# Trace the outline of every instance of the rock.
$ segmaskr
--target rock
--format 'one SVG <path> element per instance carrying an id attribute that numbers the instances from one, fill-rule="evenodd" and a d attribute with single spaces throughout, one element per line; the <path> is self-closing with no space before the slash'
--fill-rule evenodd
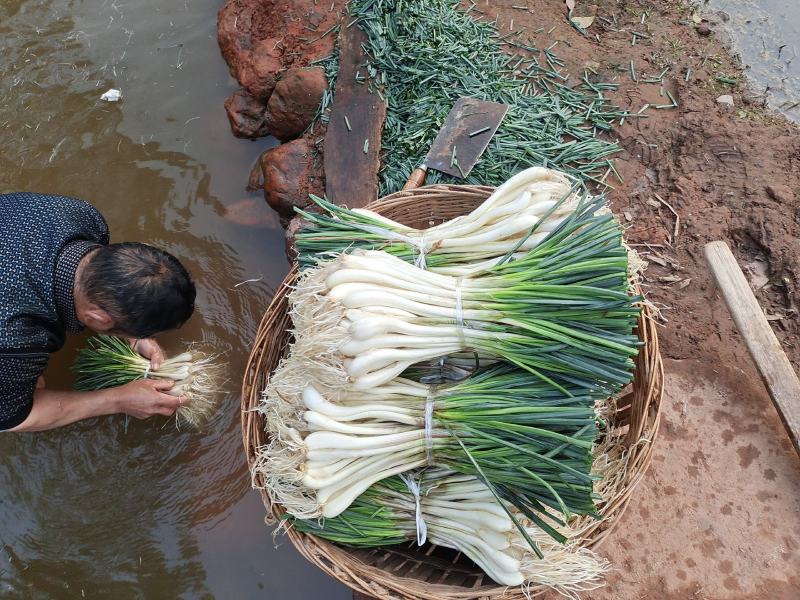
<path id="1" fill-rule="evenodd" d="M 280 40 L 275 38 L 266 38 L 257 43 L 240 64 L 238 79 L 241 85 L 252 95 L 265 101 L 269 98 L 276 84 L 278 74 L 283 70 L 281 45 Z"/>
<path id="2" fill-rule="evenodd" d="M 789 186 L 782 184 L 766 185 L 766 192 L 771 198 L 785 205 L 790 206 L 794 204 L 795 198 L 795 193 Z"/>
<path id="3" fill-rule="evenodd" d="M 317 6 L 318 0 L 226 0 L 217 15 L 217 37 L 220 49 L 233 77 L 254 96 L 267 99 L 275 83 L 275 75 L 283 69 L 306 66 L 311 62 L 330 55 L 338 36 L 334 35 L 319 36 L 340 22 L 346 4 L 345 0 L 334 0 L 325 7 Z M 316 38 L 312 43 L 307 40 L 312 36 Z"/>
<path id="4" fill-rule="evenodd" d="M 716 99 L 716 103 L 732 107 L 734 106 L 734 101 L 732 96 L 730 95 L 721 95 Z"/>
<path id="5" fill-rule="evenodd" d="M 281 140 L 288 140 L 299 136 L 312 122 L 317 112 L 324 93 L 327 88 L 327 82 L 324 71 L 320 66 L 311 68 L 295 68 L 286 70 L 275 86 L 267 105 L 266 123 L 271 134 Z"/>
<path id="6" fill-rule="evenodd" d="M 237 137 L 244 138 L 256 138 L 265 136 L 269 133 L 265 119 L 266 104 L 254 96 L 241 89 L 236 91 L 225 100 L 224 104 L 233 134 Z"/>
<path id="7" fill-rule="evenodd" d="M 709 36 L 712 32 L 709 22 L 704 19 L 697 27 L 697 33 L 701 36 L 705 37 Z"/>
<path id="8" fill-rule="evenodd" d="M 321 167 L 321 161 L 315 161 L 310 143 L 303 137 L 265 151 L 259 159 L 259 165 L 263 179 L 263 187 L 265 198 L 270 206 L 280 214 L 289 217 L 294 215 L 293 207 L 305 207 L 309 202 L 308 195 L 312 193 L 322 195 L 324 188 L 324 178 Z"/>

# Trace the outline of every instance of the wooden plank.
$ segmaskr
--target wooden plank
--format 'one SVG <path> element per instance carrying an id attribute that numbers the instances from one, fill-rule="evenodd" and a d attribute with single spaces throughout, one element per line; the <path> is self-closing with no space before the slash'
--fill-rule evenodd
<path id="1" fill-rule="evenodd" d="M 714 277 L 737 327 L 761 375 L 796 450 L 800 455 L 800 380 L 791 365 L 730 249 L 725 242 L 716 241 L 705 245 L 705 256 Z"/>
<path id="2" fill-rule="evenodd" d="M 324 167 L 326 178 L 326 196 L 330 201 L 352 208 L 361 207 L 377 199 L 380 158 L 381 137 L 386 111 L 385 103 L 376 92 L 370 93 L 365 65 L 367 58 L 362 48 L 362 43 L 366 43 L 366 36 L 357 25 L 341 28 L 339 36 L 339 69 L 330 116 L 324 143 Z M 355 75 L 359 72 L 364 79 L 364 83 L 357 83 Z"/>

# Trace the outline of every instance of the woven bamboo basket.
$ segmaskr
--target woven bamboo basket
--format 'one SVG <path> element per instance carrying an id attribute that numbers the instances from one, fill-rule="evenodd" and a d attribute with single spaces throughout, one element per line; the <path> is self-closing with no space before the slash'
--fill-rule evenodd
<path id="1" fill-rule="evenodd" d="M 543 592 L 545 588 L 509 588 L 496 584 L 467 558 L 455 551 L 429 545 L 418 548 L 416 544 L 372 549 L 353 549 L 341 547 L 311 535 L 303 534 L 289 528 L 285 534 L 303 556 L 331 576 L 358 592 L 382 600 L 475 600 L 487 598 L 521 599 Z M 604 435 L 612 436 L 625 448 L 626 464 L 612 496 L 606 498 L 597 506 L 603 518 L 582 529 L 580 544 L 594 549 L 612 532 L 624 512 L 634 489 L 642 478 L 652 458 L 653 442 L 658 431 L 663 383 L 663 369 L 652 310 L 645 304 L 638 325 L 638 335 L 643 345 L 637 358 L 634 381 L 621 393 Z M 245 372 L 242 391 L 242 430 L 244 447 L 251 469 L 254 463 L 256 450 L 267 442 L 262 415 L 254 411 L 262 392 L 290 342 L 287 295 L 298 273 L 293 268 L 277 292 L 260 325 Z M 482 186 L 435 185 L 392 194 L 366 207 L 409 226 L 424 228 L 469 212 L 489 196 L 494 188 Z M 267 513 L 266 524 L 274 524 L 284 511 L 263 489 L 263 483 L 257 475 L 252 483 L 260 490 Z"/>

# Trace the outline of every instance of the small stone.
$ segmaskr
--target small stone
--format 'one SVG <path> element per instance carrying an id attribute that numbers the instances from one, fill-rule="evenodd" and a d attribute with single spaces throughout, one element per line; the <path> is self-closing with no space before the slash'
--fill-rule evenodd
<path id="1" fill-rule="evenodd" d="M 312 68 L 294 68 L 286 70 L 277 82 L 267 105 L 266 122 L 271 134 L 277 138 L 284 141 L 298 137 L 311 125 L 320 105 L 324 93 L 327 88 L 327 81 L 324 71 L 320 66 Z"/>
<path id="2" fill-rule="evenodd" d="M 705 37 L 709 36 L 712 32 L 708 21 L 704 20 L 697 26 L 697 33 L 701 36 Z"/>
<path id="3" fill-rule="evenodd" d="M 627 222 L 628 221 L 629 222 L 633 220 L 633 217 L 631 213 L 627 211 L 626 210 L 623 214 Z"/>
<path id="4" fill-rule="evenodd" d="M 734 100 L 732 96 L 730 95 L 721 95 L 716 99 L 716 103 L 732 107 L 734 106 Z"/>
<path id="5" fill-rule="evenodd" d="M 795 194 L 789 186 L 782 184 L 766 185 L 766 192 L 771 198 L 779 202 L 788 206 L 794 204 L 795 198 Z"/>
<path id="6" fill-rule="evenodd" d="M 265 103 L 241 88 L 236 91 L 225 100 L 224 105 L 234 136 L 242 138 L 256 138 L 268 135 L 268 130 L 265 118 L 266 107 Z"/>

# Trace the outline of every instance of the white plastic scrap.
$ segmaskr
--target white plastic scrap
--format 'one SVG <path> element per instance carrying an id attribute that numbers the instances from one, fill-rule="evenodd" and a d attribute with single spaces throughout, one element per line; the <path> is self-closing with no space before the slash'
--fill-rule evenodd
<path id="1" fill-rule="evenodd" d="M 116 102 L 120 100 L 122 96 L 121 91 L 113 88 L 103 93 L 100 99 L 109 102 Z"/>

